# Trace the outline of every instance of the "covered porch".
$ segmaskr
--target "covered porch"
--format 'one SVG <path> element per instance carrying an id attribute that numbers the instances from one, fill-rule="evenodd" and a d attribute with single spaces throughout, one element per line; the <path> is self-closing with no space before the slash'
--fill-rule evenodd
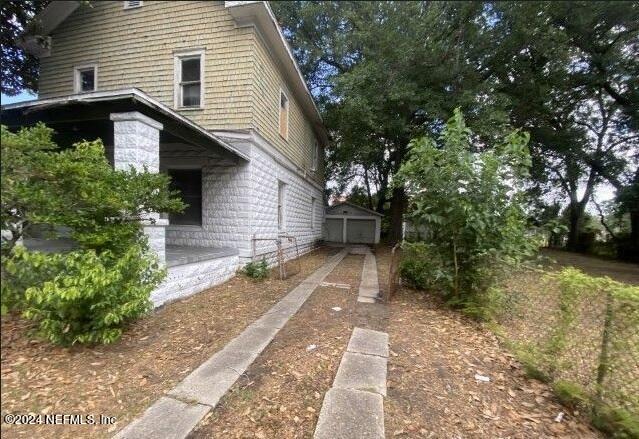
<path id="1" fill-rule="evenodd" d="M 238 249 L 225 242 L 216 243 L 214 239 L 185 239 L 185 231 L 195 233 L 202 230 L 204 212 L 212 208 L 209 197 L 203 195 L 203 167 L 214 166 L 229 169 L 240 167 L 248 161 L 247 154 L 137 89 L 126 89 L 117 91 L 97 92 L 19 103 L 2 107 L 1 122 L 12 130 L 42 122 L 56 131 L 54 139 L 61 148 L 82 140 L 102 139 L 108 161 L 117 169 L 146 169 L 150 172 L 167 172 L 172 176 L 174 188 L 181 192 L 184 200 L 189 206 L 183 214 L 169 216 L 160 212 L 150 213 L 144 227 L 151 248 L 170 271 L 180 266 L 227 258 L 237 258 Z M 73 244 L 64 238 L 48 242 L 37 235 L 25 241 L 25 245 L 41 250 L 58 251 L 71 248 Z"/>

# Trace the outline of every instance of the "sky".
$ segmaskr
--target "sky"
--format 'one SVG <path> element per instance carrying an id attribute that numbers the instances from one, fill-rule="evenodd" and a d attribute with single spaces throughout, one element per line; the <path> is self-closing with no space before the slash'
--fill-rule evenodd
<path id="1" fill-rule="evenodd" d="M 1 95 L 1 99 L 2 105 L 12 104 L 13 103 L 26 101 L 30 100 L 37 99 L 37 95 L 31 94 L 27 92 L 23 92 L 15 96 L 8 96 L 4 94 Z"/>

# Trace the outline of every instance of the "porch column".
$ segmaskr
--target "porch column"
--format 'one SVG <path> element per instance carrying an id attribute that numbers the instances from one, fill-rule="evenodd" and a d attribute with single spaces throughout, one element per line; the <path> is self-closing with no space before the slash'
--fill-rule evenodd
<path id="1" fill-rule="evenodd" d="M 135 112 L 111 113 L 110 118 L 114 124 L 113 148 L 114 168 L 120 170 L 125 170 L 132 167 L 141 172 L 146 165 L 148 172 L 159 173 L 160 151 L 160 132 L 163 128 L 162 124 L 139 112 Z M 148 216 L 156 221 L 144 221 L 144 233 L 147 235 L 150 249 L 156 253 L 161 263 L 165 264 L 165 230 L 169 220 L 160 218 L 159 213 L 152 212 Z"/>

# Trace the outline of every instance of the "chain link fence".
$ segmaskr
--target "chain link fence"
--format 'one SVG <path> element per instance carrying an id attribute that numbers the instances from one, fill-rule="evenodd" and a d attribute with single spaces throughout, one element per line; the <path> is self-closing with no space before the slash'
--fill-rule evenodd
<path id="1" fill-rule="evenodd" d="M 612 431 L 630 431 L 632 423 L 636 427 L 639 420 L 639 288 L 602 278 L 588 276 L 575 269 L 566 269 L 555 273 L 532 270 L 519 273 L 508 280 L 502 289 L 504 302 L 498 319 L 505 338 L 517 353 L 529 373 L 553 384 L 558 395 L 565 401 L 589 409 L 596 424 Z"/>

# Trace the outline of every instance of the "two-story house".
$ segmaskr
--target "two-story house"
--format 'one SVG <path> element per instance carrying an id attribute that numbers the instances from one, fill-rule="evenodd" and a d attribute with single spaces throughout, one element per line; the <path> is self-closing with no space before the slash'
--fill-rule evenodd
<path id="1" fill-rule="evenodd" d="M 167 217 L 158 213 L 156 222 L 145 225 L 151 247 L 168 266 L 168 278 L 151 298 L 157 304 L 200 291 L 230 278 L 241 265 L 254 257 L 272 257 L 278 236 L 295 236 L 301 253 L 311 248 L 322 236 L 323 212 L 323 151 L 328 138 L 316 105 L 267 2 L 233 1 L 53 1 L 36 19 L 37 26 L 23 40 L 26 48 L 40 57 L 41 65 L 38 100 L 2 107 L 2 123 L 14 128 L 42 121 L 56 130 L 58 143 L 67 144 L 82 139 L 102 138 L 109 160 L 117 169 L 146 166 L 151 172 L 167 172 L 189 206 L 184 213 Z"/>

